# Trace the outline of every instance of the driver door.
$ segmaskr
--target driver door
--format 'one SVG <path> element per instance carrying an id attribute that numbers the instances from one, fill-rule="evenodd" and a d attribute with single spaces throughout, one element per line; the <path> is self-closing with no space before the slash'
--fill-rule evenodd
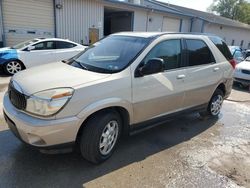
<path id="1" fill-rule="evenodd" d="M 23 51 L 22 55 L 25 62 L 26 69 L 27 68 L 34 66 L 41 65 L 48 63 L 55 62 L 56 60 L 55 49 L 55 45 L 54 41 L 43 41 L 45 42 L 40 42 L 36 44 L 32 45 L 35 48 L 29 51 Z"/>
<path id="2" fill-rule="evenodd" d="M 183 104 L 185 88 L 185 78 L 186 74 L 185 69 L 181 68 L 182 62 L 182 50 L 181 39 L 171 39 L 159 43 L 154 46 L 151 51 L 147 54 L 142 63 L 147 63 L 149 59 L 156 58 L 160 58 L 164 60 L 165 67 L 165 71 L 155 74 L 132 78 L 132 91 L 133 101 L 134 119 L 134 123 L 137 123 L 152 119 L 157 117 L 163 115 L 180 110 Z"/>

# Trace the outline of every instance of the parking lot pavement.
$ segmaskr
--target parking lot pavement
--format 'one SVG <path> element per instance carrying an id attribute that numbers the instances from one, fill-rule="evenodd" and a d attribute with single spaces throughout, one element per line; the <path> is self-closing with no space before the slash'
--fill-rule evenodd
<path id="1" fill-rule="evenodd" d="M 24 145 L 18 140 L 13 135 L 8 129 L 6 131 L 6 125 L 0 116 L 0 127 L 5 127 L 0 133 L 0 187 L 8 188 L 9 187 L 79 187 L 189 187 L 250 187 L 250 102 L 239 102 L 225 101 L 222 112 L 219 119 L 201 119 L 198 114 L 194 114 L 182 116 L 159 126 L 122 140 L 114 155 L 107 161 L 99 165 L 93 165 L 87 162 L 77 153 L 50 155 L 41 154 L 38 151 Z M 235 90 L 236 93 L 232 99 L 236 101 L 243 98 L 250 99 L 250 94 L 245 91 L 239 91 Z M 2 87 L 1 91 L 7 89 Z"/>

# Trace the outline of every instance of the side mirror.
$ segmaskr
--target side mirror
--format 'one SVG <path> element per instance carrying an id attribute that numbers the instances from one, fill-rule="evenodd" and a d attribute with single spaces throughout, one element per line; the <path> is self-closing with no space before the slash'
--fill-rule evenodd
<path id="1" fill-rule="evenodd" d="M 30 51 L 35 49 L 35 46 L 28 46 L 27 51 Z"/>
<path id="2" fill-rule="evenodd" d="M 140 76 L 148 75 L 157 73 L 165 71 L 164 70 L 164 63 L 163 59 L 157 58 L 152 58 L 154 59 L 150 59 L 146 64 L 139 68 L 138 72 Z"/>

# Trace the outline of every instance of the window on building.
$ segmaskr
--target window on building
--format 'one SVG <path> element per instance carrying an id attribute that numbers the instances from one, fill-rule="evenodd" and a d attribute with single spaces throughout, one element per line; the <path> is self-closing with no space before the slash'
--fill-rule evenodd
<path id="1" fill-rule="evenodd" d="M 188 55 L 188 60 L 189 66 L 195 66 L 199 65 L 208 64 L 214 62 L 215 62 L 215 60 L 210 50 L 204 41 L 200 40 L 191 39 L 187 40 L 186 40 Z"/>
<path id="2" fill-rule="evenodd" d="M 76 46 L 75 44 L 68 42 L 61 41 L 57 41 L 56 44 L 56 49 L 61 49 L 72 48 Z"/>
<path id="3" fill-rule="evenodd" d="M 231 45 L 233 46 L 235 42 L 235 40 L 233 38 Z"/>
<path id="4" fill-rule="evenodd" d="M 243 47 L 244 41 L 245 40 L 241 40 L 241 42 L 240 46 Z"/>
<path id="5" fill-rule="evenodd" d="M 167 40 L 160 43 L 155 46 L 148 54 L 144 60 L 145 64 L 149 60 L 153 58 L 160 58 L 164 60 L 165 68 L 165 70 L 169 70 L 174 69 L 180 67 L 181 61 L 181 41 L 178 39 L 174 40 Z"/>
<path id="6" fill-rule="evenodd" d="M 250 41 L 248 44 L 248 49 L 250 49 Z"/>

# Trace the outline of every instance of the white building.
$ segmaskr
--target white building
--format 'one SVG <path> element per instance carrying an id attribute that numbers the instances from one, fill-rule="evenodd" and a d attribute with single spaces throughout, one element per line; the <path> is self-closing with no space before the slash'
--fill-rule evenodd
<path id="1" fill-rule="evenodd" d="M 212 15 L 210 14 L 181 7 L 162 3 L 152 0 L 60 0 L 44 0 L 40 1 L 36 0 L 0 0 L 0 40 L 6 46 L 10 46 L 22 41 L 32 38 L 39 37 L 50 37 L 54 36 L 62 38 L 67 38 L 79 43 L 86 44 L 92 43 L 101 38 L 112 33 L 122 31 L 160 31 L 183 32 L 204 32 L 213 33 L 222 37 L 230 44 L 234 41 L 234 45 L 241 45 L 245 48 L 249 47 L 250 37 L 250 26 L 214 15 L 215 20 L 209 19 Z"/>

